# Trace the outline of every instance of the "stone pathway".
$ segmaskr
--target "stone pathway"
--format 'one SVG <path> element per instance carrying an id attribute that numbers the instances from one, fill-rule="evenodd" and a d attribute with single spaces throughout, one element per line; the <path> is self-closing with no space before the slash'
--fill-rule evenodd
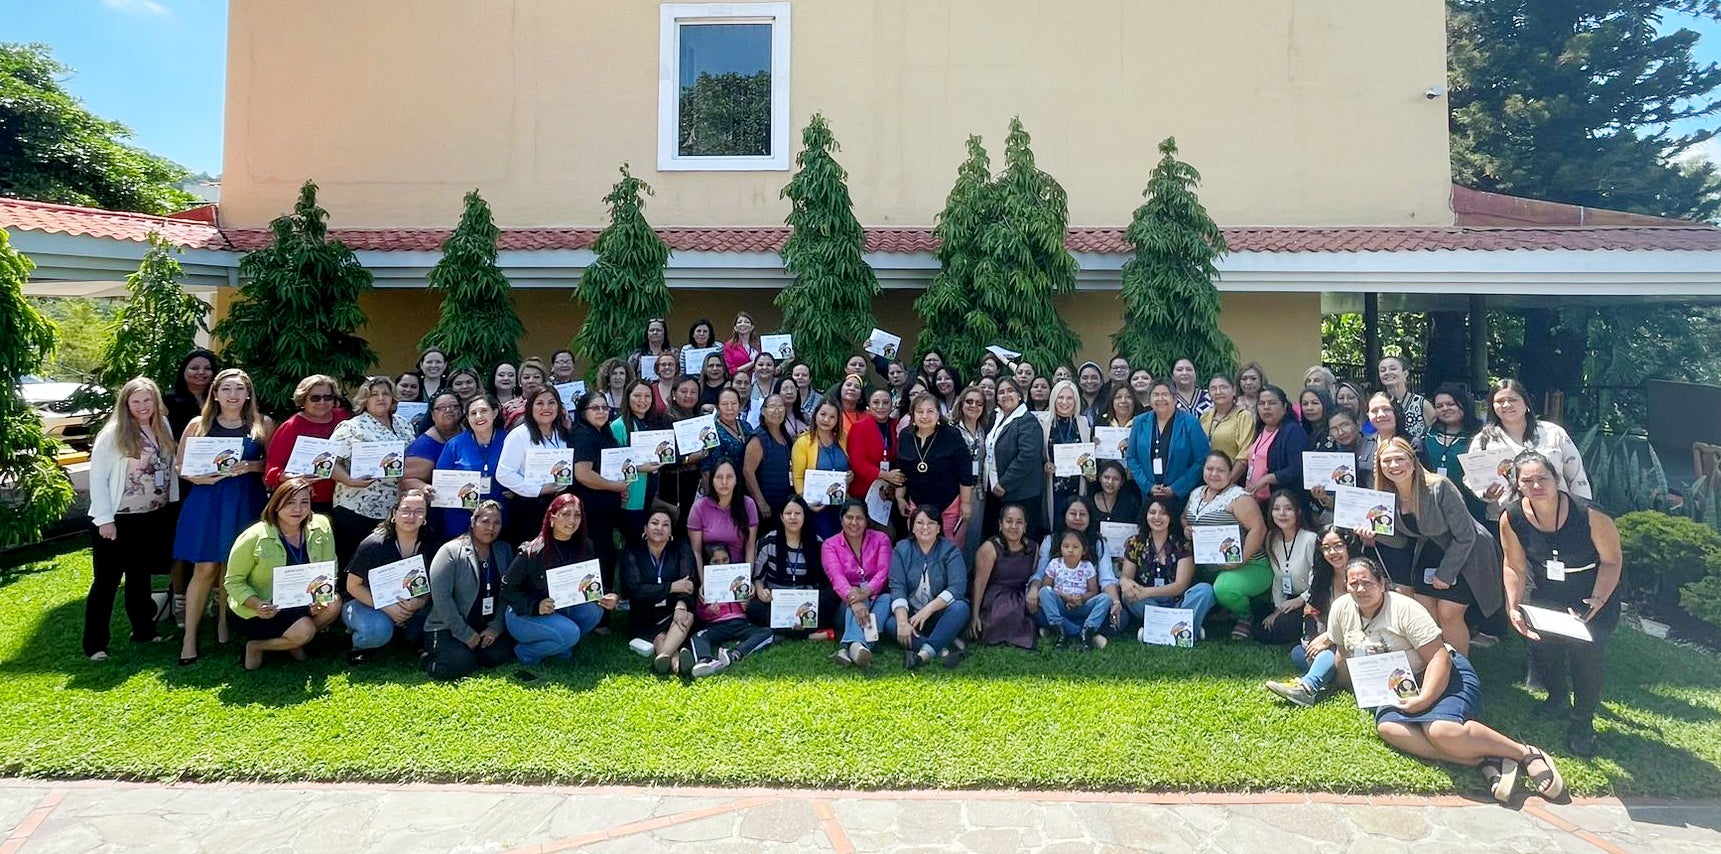
<path id="1" fill-rule="evenodd" d="M 999 792 L 896 792 L 608 787 L 131 784 L 99 781 L 0 780 L 0 854 L 63 852 L 371 852 L 537 854 L 564 851 L 619 852 L 679 851 L 748 854 L 815 851 L 1035 852 L 1198 851 L 1291 854 L 1322 852 L 1496 851 L 1721 852 L 1721 802 L 1628 803 L 1606 798 L 1554 806 L 1533 798 L 1515 809 L 1453 797 Z"/>

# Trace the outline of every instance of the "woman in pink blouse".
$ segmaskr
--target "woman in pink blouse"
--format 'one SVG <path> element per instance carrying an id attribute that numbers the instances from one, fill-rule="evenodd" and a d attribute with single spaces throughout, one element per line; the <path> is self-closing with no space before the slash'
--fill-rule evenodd
<path id="1" fill-rule="evenodd" d="M 821 551 L 823 568 L 831 580 L 834 591 L 848 606 L 844 614 L 843 648 L 836 653 L 836 660 L 845 666 L 866 667 L 871 663 L 870 641 L 876 640 L 879 625 L 872 610 L 886 586 L 892 547 L 889 537 L 883 532 L 871 528 L 865 506 L 860 500 L 849 499 L 843 506 L 841 514 L 841 534 L 825 541 Z"/>

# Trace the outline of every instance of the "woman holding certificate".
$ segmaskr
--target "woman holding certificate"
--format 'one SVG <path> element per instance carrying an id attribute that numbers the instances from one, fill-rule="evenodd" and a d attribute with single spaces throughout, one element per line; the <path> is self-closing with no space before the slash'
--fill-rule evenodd
<path id="1" fill-rule="evenodd" d="M 1373 469 L 1376 447 L 1375 437 L 1361 433 L 1356 417 L 1347 410 L 1339 408 L 1328 419 L 1328 433 L 1311 448 L 1314 452 L 1337 453 L 1351 453 L 1355 460 L 1354 473 L 1355 486 L 1371 490 L 1374 484 Z M 1330 523 L 1335 502 L 1333 493 L 1326 483 L 1305 484 L 1316 513 L 1323 522 Z"/>
<path id="2" fill-rule="evenodd" d="M 466 430 L 455 435 L 444 445 L 434 469 L 445 472 L 471 472 L 479 475 L 477 501 L 502 501 L 502 487 L 495 477 L 499 467 L 504 442 L 498 431 L 500 408 L 495 398 L 481 394 L 466 403 L 464 415 Z M 438 494 L 438 531 L 445 537 L 458 537 L 468 530 L 473 512 L 462 501 L 462 506 L 449 506 L 448 496 Z"/>
<path id="3" fill-rule="evenodd" d="M 83 653 L 93 661 L 106 661 L 115 595 L 124 580 L 124 605 L 134 643 L 158 640 L 150 575 L 165 572 L 171 562 L 170 544 L 172 501 L 178 498 L 179 484 L 172 466 L 175 445 L 159 389 L 151 379 L 140 377 L 125 383 L 117 396 L 112 417 L 97 436 L 90 454 L 89 488 L 91 521 L 96 535 L 92 540 L 93 577 L 85 605 Z"/>
<path id="4" fill-rule="evenodd" d="M 1423 469 L 1406 437 L 1396 436 L 1379 446 L 1375 467 L 1378 487 L 1396 494 L 1396 523 L 1394 533 L 1377 535 L 1372 526 L 1357 529 L 1365 544 L 1378 546 L 1395 584 L 1411 587 L 1418 601 L 1433 614 L 1448 641 L 1460 654 L 1469 652 L 1470 634 L 1464 617 L 1466 608 L 1474 603 L 1484 618 L 1500 610 L 1503 600 L 1500 554 L 1492 534 L 1470 515 L 1459 490 L 1449 479 Z"/>
<path id="5" fill-rule="evenodd" d="M 285 471 L 294 454 L 300 437 L 327 441 L 338 425 L 349 418 L 350 414 L 337 404 L 339 393 L 338 382 L 331 377 L 319 374 L 303 378 L 294 390 L 293 400 L 299 411 L 281 423 L 273 435 L 267 452 L 264 485 L 272 490 L 290 475 Z M 329 477 L 315 477 L 312 497 L 314 512 L 331 513 L 335 483 Z"/>
<path id="6" fill-rule="evenodd" d="M 1147 502 L 1138 533 L 1128 538 L 1123 545 L 1117 573 L 1121 603 L 1136 623 L 1145 625 L 1147 607 L 1189 609 L 1198 632 L 1216 601 L 1212 584 L 1196 581 L 1194 560 L 1187 543 L 1174 528 L 1175 512 L 1170 498 L 1151 498 Z"/>
<path id="7" fill-rule="evenodd" d="M 550 657 L 570 658 L 573 647 L 598 626 L 605 612 L 614 608 L 619 598 L 613 593 L 589 586 L 602 577 L 585 527 L 581 501 L 573 494 L 556 495 L 543 517 L 540 532 L 518 552 L 503 578 L 502 599 L 508 609 L 504 626 L 516 643 L 515 654 L 522 665 L 532 666 Z M 518 678 L 525 682 L 535 680 L 535 676 L 523 670 Z"/>
<path id="8" fill-rule="evenodd" d="M 1092 424 L 1080 411 L 1080 400 L 1077 385 L 1065 379 L 1051 388 L 1049 407 L 1045 412 L 1037 413 L 1047 451 L 1047 462 L 1045 474 L 1045 494 L 1049 497 L 1048 518 L 1054 520 L 1061 519 L 1065 508 L 1074 500 L 1087 494 L 1094 451 Z M 1057 470 L 1058 446 L 1083 446 L 1081 453 L 1091 461 L 1075 474 L 1060 475 Z"/>
<path id="9" fill-rule="evenodd" d="M 755 596 L 747 603 L 747 617 L 757 625 L 771 627 L 775 590 L 816 591 L 817 627 L 829 630 L 835 625 L 842 605 L 822 567 L 821 543 L 813 533 L 811 525 L 812 510 L 800 495 L 791 495 L 778 515 L 776 526 L 760 539 L 754 563 Z M 797 628 L 793 632 L 805 636 L 812 630 Z"/>
<path id="10" fill-rule="evenodd" d="M 841 533 L 824 541 L 821 554 L 823 567 L 831 582 L 834 591 L 844 604 L 842 647 L 836 654 L 836 660 L 844 666 L 869 667 L 872 659 L 871 646 L 879 638 L 880 619 L 875 613 L 875 607 L 886 587 L 892 548 L 889 537 L 883 532 L 872 528 L 863 502 L 850 498 L 841 507 Z"/>
<path id="11" fill-rule="evenodd" d="M 1204 464 L 1210 445 L 1197 417 L 1178 408 L 1172 386 L 1163 379 L 1151 382 L 1149 394 L 1151 411 L 1136 418 L 1132 425 L 1126 461 L 1132 476 L 1146 497 L 1174 497 L 1182 501 L 1202 481 Z"/>
<path id="12" fill-rule="evenodd" d="M 394 384 L 388 377 L 376 376 L 363 381 L 355 391 L 353 403 L 359 414 L 339 425 L 331 435 L 336 459 L 332 470 L 336 484 L 333 519 L 339 565 L 345 567 L 360 542 L 388 517 L 398 497 L 400 479 L 404 473 L 405 446 L 414 438 L 411 426 L 395 414 Z"/>
<path id="13" fill-rule="evenodd" d="M 512 561 L 512 548 L 498 539 L 502 529 L 503 511 L 500 503 L 486 499 L 471 513 L 469 531 L 442 546 L 431 561 L 429 571 L 431 590 L 430 612 L 424 624 L 425 671 L 432 679 L 447 681 L 461 678 L 481 668 L 494 668 L 513 658 L 513 641 L 505 632 L 504 610 L 500 600 L 503 571 Z"/>
<path id="14" fill-rule="evenodd" d="M 1620 538 L 1612 519 L 1592 504 L 1563 490 L 1553 462 L 1535 450 L 1524 451 L 1514 459 L 1513 476 L 1518 498 L 1506 507 L 1500 529 L 1503 548 L 1507 614 L 1515 629 L 1530 642 L 1533 667 L 1549 694 L 1538 710 L 1545 719 L 1569 718 L 1567 743 L 1574 754 L 1588 758 L 1594 751 L 1593 718 L 1602 694 L 1604 648 L 1620 618 L 1620 602 L 1616 594 L 1622 565 Z"/>
<path id="15" fill-rule="evenodd" d="M 606 589 L 615 589 L 620 570 L 615 538 L 621 518 L 624 499 L 637 482 L 643 492 L 644 473 L 657 471 L 658 463 L 636 465 L 631 483 L 625 472 L 631 463 L 631 451 L 618 438 L 619 426 L 610 423 L 612 409 L 604 392 L 594 390 L 582 395 L 577 402 L 579 410 L 571 441 L 573 453 L 573 492 L 581 498 L 585 516 L 585 531 L 603 568 Z M 616 451 L 629 459 L 622 464 L 622 470 L 610 472 L 617 477 L 605 477 L 603 462 L 606 453 Z"/>
<path id="16" fill-rule="evenodd" d="M 742 493 L 738 468 L 732 462 L 723 461 L 709 474 L 704 495 L 696 501 L 686 520 L 688 536 L 693 553 L 697 556 L 702 555 L 706 545 L 719 542 L 726 547 L 733 563 L 752 563 L 756 556 L 759 512 L 754 500 Z"/>
<path id="17" fill-rule="evenodd" d="M 1217 604 L 1229 612 L 1235 622 L 1232 633 L 1233 640 L 1249 640 L 1252 600 L 1268 593 L 1274 578 L 1273 570 L 1262 550 L 1266 530 L 1259 504 L 1242 487 L 1231 484 L 1231 461 L 1222 452 L 1210 451 L 1202 466 L 1203 485 L 1190 494 L 1183 516 L 1186 538 L 1193 543 L 1199 580 L 1212 584 Z M 1204 545 L 1215 538 L 1218 534 L 1216 548 L 1204 554 Z M 1262 404 L 1269 400 L 1267 389 L 1263 389 Z"/>
<path id="18" fill-rule="evenodd" d="M 892 427 L 892 397 L 889 391 L 881 388 L 873 390 L 868 397 L 866 414 L 853 423 L 847 436 L 846 449 L 854 476 L 850 484 L 849 494 L 866 500 L 875 482 L 882 481 L 886 487 L 899 488 L 905 481 L 905 474 L 895 465 L 898 455 L 898 431 Z M 881 494 L 889 495 L 890 491 L 881 488 Z"/>
<path id="19" fill-rule="evenodd" d="M 197 633 L 210 592 L 222 575 L 237 536 L 256 519 L 267 498 L 262 482 L 267 443 L 275 425 L 258 411 L 249 375 L 238 369 L 226 369 L 216 376 L 201 415 L 188 425 L 178 449 L 176 468 L 193 485 L 182 506 L 174 541 L 173 557 L 193 564 L 193 573 L 187 585 L 186 627 L 179 661 L 182 666 L 198 661 Z M 226 609 L 217 609 L 218 640 L 225 642 L 227 635 Z"/>
<path id="20" fill-rule="evenodd" d="M 1466 657 L 1442 643 L 1442 631 L 1414 599 L 1389 590 L 1387 572 L 1370 558 L 1352 558 L 1345 570 L 1347 594 L 1333 604 L 1327 634 L 1339 666 L 1347 669 L 1360 704 L 1377 695 L 1381 702 L 1375 708 L 1377 732 L 1389 746 L 1425 759 L 1481 768 L 1491 783 L 1493 796 L 1503 804 L 1511 799 L 1520 767 L 1528 775 L 1536 791 L 1547 800 L 1557 799 L 1565 789 L 1560 773 L 1540 749 L 1510 739 L 1475 719 L 1481 708 L 1481 686 L 1475 671 Z M 1366 669 L 1363 661 L 1400 652 L 1406 670 L 1377 673 L 1372 661 Z"/>
<path id="21" fill-rule="evenodd" d="M 644 380 L 636 379 L 629 384 L 624 395 L 625 404 L 612 426 L 619 443 L 634 448 L 640 440 L 639 434 L 651 432 L 672 431 L 671 424 L 656 410 L 651 385 Z M 654 456 L 652 464 L 638 466 L 639 474 L 623 497 L 619 529 L 624 544 L 631 545 L 637 544 L 647 521 L 647 512 L 659 495 L 663 464 Z M 638 459 L 646 458 L 643 452 Z"/>
<path id="22" fill-rule="evenodd" d="M 224 591 L 241 633 L 247 638 L 242 661 L 246 671 L 260 668 L 265 652 L 282 651 L 301 661 L 305 656 L 303 648 L 319 630 L 333 623 L 341 611 L 341 600 L 334 587 L 335 550 L 333 532 L 328 519 L 311 513 L 311 480 L 293 476 L 279 486 L 261 511 L 261 519 L 236 538 L 225 567 Z M 275 576 L 290 567 L 312 566 L 309 584 L 290 585 Z"/>
<path id="23" fill-rule="evenodd" d="M 959 430 L 939 417 L 939 399 L 927 392 L 913 398 L 910 403 L 911 424 L 903 429 L 897 439 L 899 468 L 906 479 L 897 497 L 904 517 L 911 515 L 914 508 L 926 506 L 940 516 L 942 527 L 947 537 L 959 545 L 965 541 L 965 527 L 972 519 L 972 494 L 976 479 L 973 461 Z"/>
<path id="24" fill-rule="evenodd" d="M 701 462 L 701 469 L 707 475 L 714 470 L 717 463 L 721 461 L 733 462 L 738 470 L 744 460 L 747 441 L 752 431 L 742 419 L 743 401 L 739 392 L 732 388 L 725 388 L 716 396 L 715 425 L 718 442 L 717 447 L 711 449 Z"/>
<path id="25" fill-rule="evenodd" d="M 447 442 L 460 433 L 464 406 L 469 401 L 479 396 L 475 389 L 472 395 L 463 396 L 454 391 L 443 391 L 430 400 L 428 413 L 429 423 L 407 446 L 404 467 L 404 474 L 398 485 L 398 489 L 426 489 L 431 487 L 432 474 Z"/>
<path id="26" fill-rule="evenodd" d="M 429 501 L 423 491 L 411 488 L 401 493 L 388 519 L 360 543 L 345 570 L 344 601 L 341 612 L 342 620 L 351 633 L 353 646 L 347 660 L 350 665 L 362 664 L 370 653 L 387 645 L 398 631 L 414 646 L 419 645 L 430 603 L 426 553 L 432 550 L 426 542 Z"/>
<path id="27" fill-rule="evenodd" d="M 843 421 L 838 403 L 829 398 L 823 398 L 813 409 L 811 428 L 796 441 L 791 454 L 791 475 L 794 491 L 803 496 L 809 495 L 805 485 L 807 471 L 850 473 L 849 460 L 844 447 Z M 841 502 L 827 502 L 821 494 L 811 497 L 818 507 L 813 515 L 812 524 L 819 539 L 829 541 L 841 528 Z"/>
<path id="28" fill-rule="evenodd" d="M 629 627 L 634 638 L 651 643 L 653 656 L 652 668 L 660 676 L 679 671 L 678 652 L 683 649 L 693 629 L 698 569 L 692 553 L 685 545 L 673 540 L 674 518 L 668 510 L 658 507 L 646 515 L 640 542 L 632 545 L 624 552 L 622 568 L 623 584 L 630 598 Z"/>
<path id="29" fill-rule="evenodd" d="M 505 436 L 496 471 L 496 481 L 507 490 L 507 522 L 503 538 L 513 542 L 523 542 L 535 536 L 553 498 L 566 489 L 571 481 L 571 453 L 561 455 L 571 447 L 570 425 L 561 399 L 553 388 L 540 388 L 527 395 L 526 418 Z M 557 462 L 565 462 L 570 471 L 560 484 L 555 469 Z"/>
<path id="30" fill-rule="evenodd" d="M 1549 462 L 1566 492 L 1573 497 L 1587 500 L 1593 497 L 1583 461 L 1569 434 L 1560 425 L 1536 419 L 1527 389 L 1516 380 L 1507 378 L 1498 382 L 1490 392 L 1487 422 L 1471 442 L 1472 451 L 1494 450 L 1515 455 L 1527 450 L 1536 450 Z M 1510 490 L 1505 486 L 1496 483 L 1480 497 L 1489 503 L 1487 510 L 1489 520 L 1496 519 L 1510 500 Z"/>

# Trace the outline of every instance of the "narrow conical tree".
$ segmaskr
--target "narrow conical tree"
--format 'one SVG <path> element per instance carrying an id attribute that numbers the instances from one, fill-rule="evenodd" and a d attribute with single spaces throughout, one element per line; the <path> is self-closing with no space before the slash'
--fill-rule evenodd
<path id="1" fill-rule="evenodd" d="M 525 331 L 512 303 L 510 284 L 497 263 L 499 230 L 495 224 L 489 207 L 475 189 L 466 195 L 461 220 L 442 247 L 443 256 L 427 275 L 428 287 L 443 293 L 438 320 L 420 342 L 420 348 L 438 347 L 447 355 L 451 367 L 474 368 L 483 376 L 498 364 L 519 362 L 518 341 Z"/>
<path id="2" fill-rule="evenodd" d="M 55 462 L 56 442 L 46 435 L 39 414 L 24 402 L 18 389 L 21 377 L 35 371 L 54 354 L 58 337 L 55 325 L 27 302 L 23 295 L 24 285 L 35 265 L 10 246 L 8 233 L 0 228 L 0 548 L 34 542 L 69 509 L 75 494 L 71 483 Z"/>
<path id="3" fill-rule="evenodd" d="M 1081 341 L 1058 313 L 1054 299 L 1074 292 L 1077 264 L 1064 245 L 1069 219 L 1066 193 L 1054 178 L 1036 167 L 1029 137 L 1018 117 L 1011 120 L 1003 170 L 988 187 L 988 217 L 981 239 L 982 256 L 974 274 L 978 313 L 996 318 L 998 330 L 994 343 L 1019 351 L 1036 366 L 1070 364 Z"/>
<path id="4" fill-rule="evenodd" d="M 597 259 L 583 272 L 575 297 L 586 306 L 586 318 L 574 341 L 574 350 L 594 368 L 604 359 L 629 355 L 641 346 L 649 319 L 667 317 L 672 301 L 663 273 L 671 251 L 645 218 L 643 195 L 653 195 L 652 187 L 632 175 L 626 162 L 620 167 L 621 178 L 604 199 L 610 209 L 610 224 L 601 232 L 593 247 Z"/>
<path id="5" fill-rule="evenodd" d="M 197 333 L 205 328 L 210 305 L 182 288 L 183 270 L 175 257 L 178 249 L 153 232 L 148 235 L 149 247 L 138 269 L 126 279 L 127 299 L 118 313 L 115 331 L 104 349 L 94 384 L 80 388 L 74 398 L 75 407 L 95 413 L 91 427 L 97 430 L 113 408 L 113 393 L 134 377 L 143 376 L 154 380 L 164 391 L 173 387 L 180 360 L 195 346 Z"/>
<path id="6" fill-rule="evenodd" d="M 1136 210 L 1125 236 L 1135 253 L 1123 267 L 1120 296 L 1124 303 L 1124 324 L 1111 338 L 1116 353 L 1157 376 L 1167 376 L 1177 359 L 1190 358 L 1201 376 L 1233 372 L 1237 358 L 1234 343 L 1219 328 L 1220 298 L 1213 281 L 1217 275 L 1216 260 L 1228 251 L 1220 227 L 1210 218 L 1195 191 L 1201 178 L 1194 167 L 1178 159 L 1175 138 L 1168 138 L 1158 146 L 1163 157 L 1152 172 L 1144 195 L 1148 200 Z"/>
<path id="7" fill-rule="evenodd" d="M 226 317 L 217 324 L 215 334 L 223 340 L 226 360 L 248 371 L 263 411 L 281 417 L 292 410 L 291 392 L 303 377 L 318 373 L 331 375 L 350 388 L 360 382 L 377 358 L 367 341 L 355 333 L 367 321 L 357 299 L 372 287 L 372 277 L 343 243 L 327 239 L 327 212 L 316 204 L 317 185 L 307 180 L 292 213 L 270 223 L 274 238 L 269 246 L 246 254 L 239 265 L 245 279 Z"/>
<path id="8" fill-rule="evenodd" d="M 940 242 L 937 254 L 941 268 L 930 287 L 915 302 L 915 310 L 924 323 L 917 348 L 921 353 L 936 349 L 950 364 L 967 367 L 977 365 L 986 346 L 997 341 L 998 329 L 996 319 L 980 310 L 975 288 L 975 273 L 981 257 L 981 237 L 988 222 L 987 203 L 990 163 L 980 136 L 970 135 L 967 141 L 968 156 L 958 169 L 956 181 L 938 218 L 934 233 Z"/>
<path id="9" fill-rule="evenodd" d="M 831 154 L 840 148 L 822 115 L 816 113 L 802 133 L 802 150 L 797 156 L 798 171 L 779 194 L 793 203 L 786 221 L 793 231 L 780 252 L 786 269 L 795 279 L 776 296 L 775 303 L 783 312 L 783 328 L 793 336 L 797 358 L 809 366 L 815 384 L 820 387 L 838 381 L 846 358 L 859 347 L 876 323 L 871 304 L 880 291 L 875 274 L 864 259 L 864 231 L 854 215 L 844 169 Z"/>

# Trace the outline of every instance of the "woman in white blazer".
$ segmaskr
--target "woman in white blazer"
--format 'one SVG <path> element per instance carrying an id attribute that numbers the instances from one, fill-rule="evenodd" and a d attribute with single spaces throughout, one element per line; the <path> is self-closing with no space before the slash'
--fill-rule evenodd
<path id="1" fill-rule="evenodd" d="M 93 578 L 86 602 L 82 652 L 93 661 L 107 660 L 113 604 L 123 578 L 124 605 L 135 643 L 158 640 L 150 575 L 167 572 L 171 564 L 171 546 L 175 528 L 171 503 L 178 500 L 179 482 L 174 470 L 175 444 L 159 388 L 152 380 L 140 377 L 127 382 L 117 395 L 113 414 L 95 439 L 90 458 L 90 513 L 93 530 L 92 547 Z"/>

